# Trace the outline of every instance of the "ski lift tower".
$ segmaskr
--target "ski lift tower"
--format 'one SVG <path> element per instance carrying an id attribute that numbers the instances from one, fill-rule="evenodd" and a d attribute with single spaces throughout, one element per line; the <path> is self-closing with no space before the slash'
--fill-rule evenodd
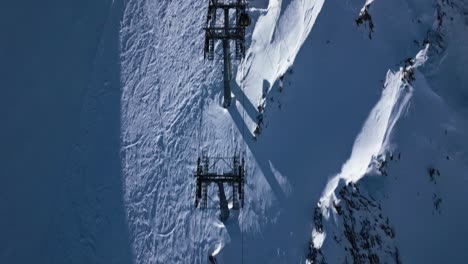
<path id="1" fill-rule="evenodd" d="M 231 88 L 230 90 L 231 70 L 230 41 L 234 41 L 235 45 L 235 59 L 238 60 L 242 59 L 245 55 L 245 28 L 249 26 L 251 22 L 250 17 L 247 15 L 246 10 L 247 5 L 246 0 L 209 0 L 208 12 L 205 30 L 205 37 L 204 58 L 210 60 L 214 60 L 214 49 L 215 41 L 222 40 L 223 46 L 224 74 L 224 100 L 223 105 L 225 108 L 229 107 L 231 100 Z M 231 14 L 235 15 L 234 20 L 230 23 Z M 221 16 L 221 20 L 217 18 Z"/>
<path id="2" fill-rule="evenodd" d="M 244 207 L 244 168 L 245 164 L 244 159 L 240 159 L 240 156 L 236 156 L 227 158 L 223 157 L 212 157 L 205 156 L 197 158 L 197 167 L 195 176 L 196 180 L 195 206 L 203 209 L 207 208 L 208 200 L 208 188 L 211 183 L 213 183 L 218 186 L 218 193 L 220 205 L 220 220 L 224 222 L 228 219 L 229 215 L 228 200 L 225 193 L 224 184 L 230 185 L 232 188 L 232 197 L 233 209 L 237 210 Z M 224 165 L 225 170 L 221 171 L 220 167 Z"/>

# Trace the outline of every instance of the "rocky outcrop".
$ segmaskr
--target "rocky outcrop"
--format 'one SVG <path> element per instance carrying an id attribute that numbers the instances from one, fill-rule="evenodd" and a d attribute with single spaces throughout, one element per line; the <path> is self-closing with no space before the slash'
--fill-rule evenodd
<path id="1" fill-rule="evenodd" d="M 334 239 L 327 239 L 327 246 L 321 247 L 314 244 L 313 239 L 310 244 L 308 259 L 309 263 L 326 263 L 327 256 L 326 252 L 328 248 L 336 248 L 335 252 L 341 252 L 340 256 L 342 263 L 368 263 L 372 264 L 383 263 L 401 263 L 399 252 L 395 242 L 396 233 L 390 222 L 389 218 L 384 216 L 380 204 L 366 192 L 361 190 L 358 184 L 349 184 L 340 189 L 339 194 L 339 199 L 333 203 L 333 208 L 329 208 L 333 211 L 336 225 L 332 234 L 327 234 Z M 314 216 L 314 221 L 315 231 L 321 233 L 327 232 L 323 225 L 321 208 L 317 207 Z M 331 256 L 335 259 L 337 256 Z"/>

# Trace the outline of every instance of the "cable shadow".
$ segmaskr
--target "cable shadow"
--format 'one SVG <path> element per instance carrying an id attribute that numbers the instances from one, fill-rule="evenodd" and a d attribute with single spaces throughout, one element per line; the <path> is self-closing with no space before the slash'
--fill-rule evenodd
<path id="1" fill-rule="evenodd" d="M 247 145 L 259 167 L 265 179 L 269 185 L 275 197 L 280 205 L 284 203 L 286 196 L 281 187 L 270 168 L 268 160 L 264 157 L 267 155 L 262 155 L 257 147 L 253 138 L 253 136 L 248 128 L 244 130 L 244 126 L 247 127 L 247 126 L 241 115 L 238 110 L 235 106 L 235 99 L 234 104 L 228 108 L 228 111 L 237 128 L 240 132 L 242 136 L 244 141 Z M 244 131 L 246 133 L 241 133 Z"/>

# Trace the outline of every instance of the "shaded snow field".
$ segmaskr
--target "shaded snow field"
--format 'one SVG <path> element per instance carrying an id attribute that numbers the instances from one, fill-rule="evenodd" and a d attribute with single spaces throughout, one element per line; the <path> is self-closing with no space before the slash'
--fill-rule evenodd
<path id="1" fill-rule="evenodd" d="M 335 227 L 330 204 L 338 200 L 335 194 L 338 188 L 350 182 L 365 182 L 367 190 L 380 199 L 384 212 L 393 222 L 397 233 L 396 244 L 400 247 L 403 261 L 434 260 L 443 258 L 435 250 L 422 256 L 423 249 L 415 249 L 417 243 L 439 248 L 437 241 L 449 241 L 442 231 L 435 232 L 434 239 L 421 231 L 442 223 L 446 226 L 456 219 L 454 209 L 467 209 L 458 191 L 450 195 L 451 190 L 458 190 L 467 185 L 461 176 L 453 180 L 441 180 L 442 187 L 434 187 L 431 182 L 421 187 L 426 199 L 413 203 L 400 197 L 409 198 L 426 178 L 427 166 L 442 166 L 455 175 L 466 169 L 466 147 L 462 143 L 463 127 L 461 121 L 453 122 L 446 128 L 454 134 L 447 149 L 439 137 L 427 137 L 425 133 L 436 133 L 445 124 L 449 109 L 439 97 L 439 108 L 431 108 L 435 96 L 425 78 L 423 68 L 434 63 L 431 59 L 431 45 L 421 45 L 435 18 L 433 4 L 420 0 L 374 1 L 370 10 L 375 28 L 373 39 L 369 39 L 365 27 L 356 27 L 355 20 L 363 6 L 373 1 L 294 0 L 288 1 L 252 1 L 252 11 L 255 23 L 248 35 L 250 44 L 246 57 L 239 65 L 236 80 L 232 82 L 235 104 L 228 110 L 221 108 L 222 88 L 221 60 L 207 62 L 202 59 L 203 25 L 207 4 L 199 1 L 168 2 L 149 2 L 134 0 L 127 4 L 121 31 L 122 61 L 122 162 L 125 184 L 125 202 L 136 263 L 206 263 L 208 254 L 216 254 L 220 263 L 285 263 L 305 263 L 310 237 L 330 256 L 343 250 L 332 246 L 329 235 Z M 202 211 L 193 208 L 194 185 L 192 176 L 196 159 L 202 151 L 214 156 L 229 156 L 236 152 L 244 154 L 247 161 L 246 206 L 239 214 L 233 213 L 225 225 L 217 220 L 216 188 L 210 189 L 210 209 Z M 431 225 L 421 225 L 416 215 L 423 215 L 432 208 L 433 195 L 443 195 L 449 202 L 446 215 L 438 213 Z M 388 154 L 401 151 L 404 158 L 400 165 L 389 165 L 389 174 L 397 178 L 365 177 L 378 174 L 374 161 L 378 158 L 386 159 Z M 256 142 L 252 138 L 258 105 L 264 102 L 269 106 L 269 124 Z M 313 228 L 313 212 L 318 200 L 326 218 L 325 233 L 318 234 Z M 411 85 L 401 79 L 408 68 L 401 68 L 402 61 L 413 56 L 416 81 Z M 436 157 L 441 152 L 458 152 L 456 165 L 442 165 Z M 438 147 L 424 148 L 426 142 L 408 150 L 412 138 L 419 140 L 431 139 Z M 424 113 L 414 111 L 415 107 L 432 109 L 435 120 L 423 119 Z M 465 213 L 456 222 L 461 234 L 467 234 Z M 456 247 L 439 249 L 446 254 L 461 252 L 463 243 L 459 240 Z M 277 93 L 279 76 L 284 76 L 285 88 L 282 93 Z M 402 122 L 414 112 L 420 122 Z M 411 174 L 422 176 L 412 181 L 407 169 L 412 166 Z M 409 234 L 415 225 L 420 234 L 413 237 Z M 278 99 L 282 102 L 282 109 L 272 107 Z"/>

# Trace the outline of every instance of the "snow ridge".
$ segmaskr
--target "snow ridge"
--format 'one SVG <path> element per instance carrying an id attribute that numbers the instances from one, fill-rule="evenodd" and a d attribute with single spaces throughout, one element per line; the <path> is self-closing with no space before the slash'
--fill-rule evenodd
<path id="1" fill-rule="evenodd" d="M 245 93 L 252 102 L 258 102 L 262 98 L 262 94 L 266 93 L 280 76 L 284 75 L 292 65 L 299 50 L 309 34 L 324 3 L 324 0 L 294 0 L 288 5 L 280 17 L 282 0 L 270 0 L 266 14 L 259 17 L 252 34 L 251 44 L 246 53 L 246 57 L 240 66 L 245 69 L 244 74 L 241 70 L 237 72 L 236 81 L 240 87 L 241 83 L 250 89 Z"/>
<path id="2" fill-rule="evenodd" d="M 405 73 L 410 72 L 414 69 L 422 65 L 427 59 L 427 53 L 429 46 L 428 44 L 425 49 L 421 50 L 415 57 L 413 65 L 409 65 L 395 73 L 388 71 L 383 92 L 381 97 L 370 113 L 354 143 L 351 156 L 342 167 L 341 172 L 330 179 L 318 204 L 322 211 L 322 215 L 328 220 L 332 212 L 337 212 L 330 210 L 333 205 L 340 202 L 336 195 L 336 191 L 349 184 L 357 182 L 368 173 L 373 172 L 378 172 L 378 166 L 379 162 L 374 162 L 376 158 L 381 156 L 390 150 L 390 137 L 396 123 L 407 107 L 413 93 L 413 89 L 411 85 L 405 77 Z M 321 245 L 326 236 L 314 227 L 312 238 L 314 244 Z"/>

